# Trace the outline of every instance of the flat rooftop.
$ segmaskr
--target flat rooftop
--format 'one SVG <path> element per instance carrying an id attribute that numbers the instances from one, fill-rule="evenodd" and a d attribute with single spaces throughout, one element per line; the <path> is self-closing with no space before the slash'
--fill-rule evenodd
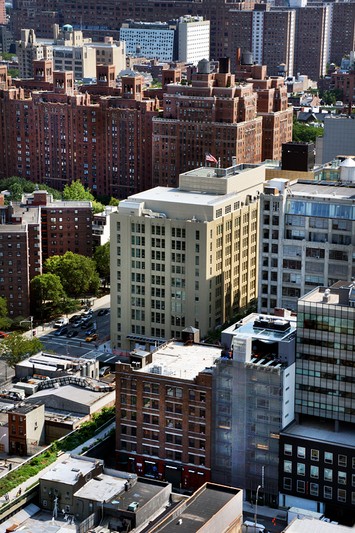
<path id="1" fill-rule="evenodd" d="M 207 484 L 196 496 L 194 495 L 185 502 L 185 509 L 179 514 L 178 509 L 175 509 L 173 515 L 167 518 L 162 524 L 158 526 L 156 531 L 171 533 L 196 533 L 215 515 L 240 492 L 239 489 L 235 489 L 227 487 L 218 487 L 213 488 L 212 484 Z M 236 515 L 230 517 L 231 522 L 237 517 L 238 509 L 237 504 L 235 509 Z"/>
<path id="2" fill-rule="evenodd" d="M 83 405 L 89 406 L 100 400 L 105 395 L 110 394 L 106 391 L 94 391 L 83 387 L 72 385 L 65 385 L 58 388 L 54 387 L 38 391 L 29 397 L 26 401 L 32 401 L 41 402 L 46 404 L 46 398 L 61 399 Z M 59 407 L 56 405 L 49 405 L 49 407 Z"/>
<path id="3" fill-rule="evenodd" d="M 74 456 L 70 456 L 69 458 L 62 462 L 56 463 L 56 465 L 41 476 L 40 475 L 40 480 L 46 480 L 56 482 L 60 482 L 69 485 L 74 485 L 78 479 L 78 475 L 82 474 L 84 476 L 91 472 L 95 467 L 95 462 L 102 462 L 95 459 L 96 460 L 84 460 Z"/>
<path id="4" fill-rule="evenodd" d="M 171 342 L 158 349 L 153 354 L 153 362 L 137 371 L 142 372 L 160 373 L 164 375 L 170 375 L 175 377 L 192 381 L 197 375 L 206 369 L 208 369 L 215 365 L 215 361 L 220 358 L 221 352 L 221 348 L 202 344 L 195 344 L 187 346 L 179 342 Z"/>
<path id="5" fill-rule="evenodd" d="M 139 480 L 135 483 L 127 491 L 123 491 L 119 496 L 119 498 L 112 499 L 109 503 L 109 507 L 112 507 L 118 510 L 126 510 L 130 503 L 134 502 L 138 502 L 140 508 L 142 507 L 163 490 L 169 483 L 153 480 L 145 479 L 142 481 Z"/>
<path id="6" fill-rule="evenodd" d="M 355 185 L 352 187 L 348 185 L 339 185 L 337 181 L 333 186 L 328 182 L 311 182 L 299 180 L 295 183 L 292 183 L 288 186 L 296 200 L 297 197 L 310 196 L 314 202 L 318 199 L 331 199 L 340 198 L 344 199 L 355 200 Z"/>
<path id="7" fill-rule="evenodd" d="M 321 520 L 312 519 L 308 518 L 302 519 L 296 519 L 291 522 L 286 528 L 283 532 L 292 533 L 349 533 L 353 531 L 353 528 L 348 527 L 336 524 L 328 523 Z"/>
<path id="8" fill-rule="evenodd" d="M 239 334 L 252 337 L 252 338 L 269 342 L 280 342 L 281 340 L 285 340 L 296 331 L 297 320 L 296 317 L 279 317 L 272 315 L 263 315 L 259 313 L 252 313 L 242 320 L 226 329 L 222 331 L 225 333 L 239 335 Z M 277 328 L 287 327 L 287 322 L 291 326 L 283 331 Z M 262 327 L 263 322 L 268 323 L 268 327 Z M 274 324 L 275 329 L 272 328 Z"/>
<path id="9" fill-rule="evenodd" d="M 86 499 L 102 502 L 108 502 L 123 491 L 128 478 L 115 477 L 105 474 L 101 474 L 92 479 L 76 492 L 75 496 Z"/>
<path id="10" fill-rule="evenodd" d="M 341 426 L 340 431 L 336 432 L 334 430 L 334 424 L 320 421 L 316 419 L 312 420 L 307 420 L 301 424 L 294 423 L 281 432 L 284 434 L 300 437 L 308 438 L 312 440 L 352 447 L 354 446 L 355 438 L 355 430 L 348 429 L 347 427 L 343 428 Z"/>

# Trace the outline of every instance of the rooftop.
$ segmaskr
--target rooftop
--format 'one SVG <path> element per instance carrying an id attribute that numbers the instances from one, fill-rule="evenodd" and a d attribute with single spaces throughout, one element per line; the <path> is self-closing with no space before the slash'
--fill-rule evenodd
<path id="1" fill-rule="evenodd" d="M 327 182 L 311 182 L 300 180 L 295 183 L 290 183 L 289 188 L 291 195 L 295 197 L 311 196 L 313 201 L 320 199 L 331 199 L 340 198 L 352 200 L 355 200 L 355 183 L 353 187 L 348 184 L 345 186 L 339 184 L 339 182 L 334 182 L 334 184 Z"/>
<path id="2" fill-rule="evenodd" d="M 255 339 L 271 342 L 279 342 L 286 339 L 296 331 L 296 326 L 297 322 L 296 317 L 287 317 L 287 319 L 271 315 L 264 315 L 256 313 L 252 313 L 237 323 L 224 330 L 223 333 L 228 333 L 241 334 L 245 336 L 249 336 Z"/>
<path id="3" fill-rule="evenodd" d="M 283 434 L 291 435 L 296 437 L 303 437 L 311 440 L 324 442 L 336 445 L 340 445 L 354 447 L 355 431 L 352 429 L 348 429 L 348 426 L 341 427 L 340 431 L 336 432 L 334 430 L 334 423 L 321 421 L 315 418 L 316 419 L 306 419 L 300 424 L 295 423 L 291 425 L 285 430 L 282 431 Z"/>
<path id="4" fill-rule="evenodd" d="M 182 530 L 185 533 L 195 533 L 199 531 L 226 505 L 237 496 L 241 497 L 241 492 L 239 489 L 215 485 L 208 483 L 184 503 L 182 512 L 179 515 L 179 509 L 175 509 L 173 513 L 166 520 L 159 524 L 156 531 L 172 533 L 181 533 Z M 233 509 L 235 513 L 230 512 L 230 522 L 232 523 L 237 518 L 239 510 L 237 504 Z M 242 507 L 240 502 L 240 514 L 242 511 Z"/>
<path id="5" fill-rule="evenodd" d="M 318 287 L 309 292 L 299 299 L 300 302 L 329 305 L 337 305 L 345 307 L 353 306 L 355 299 L 355 285 L 352 283 L 340 281 L 333 285 L 329 288 L 325 287 Z"/>
<path id="6" fill-rule="evenodd" d="M 101 474 L 92 479 L 74 494 L 78 497 L 95 501 L 103 502 L 104 501 L 108 502 L 124 490 L 125 484 L 128 478 L 116 477 L 104 474 Z"/>
<path id="7" fill-rule="evenodd" d="M 74 456 L 70 456 L 67 460 L 58 463 L 51 469 L 43 474 L 40 478 L 40 480 L 46 480 L 56 482 L 60 482 L 69 485 L 75 485 L 75 484 L 80 476 L 85 476 L 93 470 L 99 464 L 104 464 L 96 459 L 85 459 Z"/>
<path id="8" fill-rule="evenodd" d="M 153 362 L 139 370 L 141 372 L 149 372 L 158 374 L 169 375 L 192 381 L 197 375 L 206 369 L 210 369 L 215 363 L 216 359 L 220 359 L 221 347 L 209 346 L 202 344 L 195 344 L 186 346 L 182 343 L 176 342 L 171 342 L 158 349 L 153 353 Z"/>

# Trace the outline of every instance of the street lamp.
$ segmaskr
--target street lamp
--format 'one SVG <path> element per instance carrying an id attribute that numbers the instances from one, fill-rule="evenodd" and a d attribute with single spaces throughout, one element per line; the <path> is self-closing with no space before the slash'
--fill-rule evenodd
<path id="1" fill-rule="evenodd" d="M 261 485 L 258 485 L 256 492 L 255 510 L 254 518 L 255 528 L 255 533 L 256 533 L 257 525 L 257 510 L 258 500 L 259 490 L 262 488 Z"/>

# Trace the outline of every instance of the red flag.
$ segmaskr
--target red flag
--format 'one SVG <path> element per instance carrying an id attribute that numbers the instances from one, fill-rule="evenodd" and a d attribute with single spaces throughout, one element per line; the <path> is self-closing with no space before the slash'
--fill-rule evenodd
<path id="1" fill-rule="evenodd" d="M 217 159 L 210 153 L 208 151 L 205 155 L 205 160 L 209 162 L 212 162 L 217 164 L 218 163 Z"/>

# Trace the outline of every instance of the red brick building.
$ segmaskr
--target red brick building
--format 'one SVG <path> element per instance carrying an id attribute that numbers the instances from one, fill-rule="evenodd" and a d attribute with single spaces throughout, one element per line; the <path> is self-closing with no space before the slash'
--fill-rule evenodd
<path id="1" fill-rule="evenodd" d="M 170 481 L 175 487 L 190 490 L 194 490 L 210 479 L 211 473 L 212 368 L 215 358 L 221 353 L 219 348 L 202 345 L 193 345 L 185 346 L 181 343 L 171 342 L 152 353 L 140 352 L 132 352 L 129 364 L 119 363 L 116 367 L 116 453 L 118 468 L 149 477 Z"/>
<path id="2" fill-rule="evenodd" d="M 25 197 L 21 203 L 4 206 L 4 198 L 0 195 L 0 296 L 6 298 L 10 318 L 21 316 L 26 317 L 30 315 L 30 282 L 33 277 L 42 273 L 42 266 L 45 259 L 53 255 L 60 255 L 68 251 L 84 255 L 91 256 L 93 247 L 92 226 L 93 217 L 91 203 L 87 201 L 77 202 L 66 202 L 56 201 L 45 191 L 36 191 L 31 195 Z"/>
<path id="3" fill-rule="evenodd" d="M 268 78 L 266 74 L 266 67 L 258 66 L 246 71 L 247 77 L 242 83 L 236 84 L 234 75 L 230 73 L 228 60 L 222 60 L 219 72 L 209 72 L 209 62 L 200 62 L 198 72 L 191 75 L 191 85 L 173 82 L 166 85 L 163 100 L 163 117 L 153 118 L 153 185 L 175 186 L 180 173 L 188 171 L 204 164 L 206 153 L 211 153 L 220 163 L 221 167 L 227 167 L 233 164 L 252 164 L 260 162 L 266 158 L 277 159 L 281 157 L 281 143 L 292 140 L 292 110 L 288 109 L 287 92 L 283 79 L 278 77 Z M 163 71 L 163 86 L 167 78 L 170 82 L 173 77 L 170 70 Z"/>
<path id="4" fill-rule="evenodd" d="M 53 72 L 53 90 L 41 90 L 44 84 L 51 84 L 52 74 L 43 61 L 38 65 L 38 79 L 31 80 L 32 88 L 38 83 L 37 90 L 9 87 L 9 80 L 3 82 L 3 87 L 0 91 L 0 137 L 4 141 L 0 149 L 0 178 L 16 175 L 38 183 L 44 183 L 60 190 L 68 183 L 79 178 L 83 184 L 97 194 L 124 198 L 151 186 L 151 140 L 152 118 L 158 114 L 158 101 L 154 98 L 144 98 L 142 75 L 133 75 L 122 79 L 122 89 L 119 96 L 112 83 L 112 67 L 100 67 L 99 85 L 106 96 L 93 95 L 92 99 L 88 92 L 78 93 L 74 88 L 74 81 L 72 72 Z"/>
<path id="5" fill-rule="evenodd" d="M 10 411 L 8 415 L 9 447 L 9 453 L 13 455 L 18 455 L 22 456 L 31 455 L 38 451 L 38 446 L 44 444 L 45 431 L 44 428 L 44 404 L 40 405 L 27 405 L 29 404 L 17 407 Z"/>

